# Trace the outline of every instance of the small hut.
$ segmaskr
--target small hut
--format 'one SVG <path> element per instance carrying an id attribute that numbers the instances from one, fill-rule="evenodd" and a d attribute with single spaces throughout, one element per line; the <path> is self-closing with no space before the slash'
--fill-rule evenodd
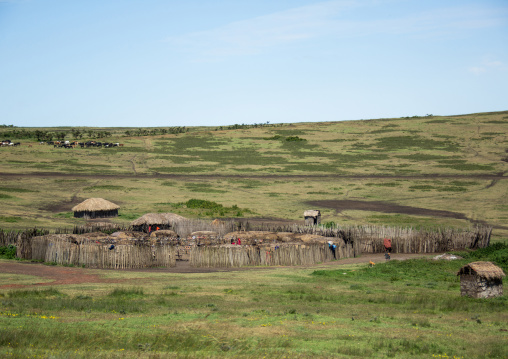
<path id="1" fill-rule="evenodd" d="M 321 223 L 321 215 L 319 210 L 307 210 L 304 212 L 305 224 L 306 225 L 317 225 Z"/>
<path id="2" fill-rule="evenodd" d="M 91 219 L 98 218 L 107 218 L 114 217 L 118 216 L 118 212 L 119 206 L 111 202 L 101 198 L 90 198 L 73 207 L 72 210 L 74 213 L 74 217 L 79 218 Z"/>
<path id="3" fill-rule="evenodd" d="M 148 213 L 130 223 L 135 231 L 147 232 L 156 230 L 157 228 L 161 230 L 167 230 L 172 229 L 175 223 L 186 219 L 185 217 L 172 213 Z"/>
<path id="4" fill-rule="evenodd" d="M 503 295 L 502 284 L 502 279 L 505 275 L 502 269 L 490 262 L 479 261 L 470 263 L 460 269 L 457 274 L 460 278 L 461 288 L 461 295 L 476 298 L 487 298 L 499 296 Z"/>

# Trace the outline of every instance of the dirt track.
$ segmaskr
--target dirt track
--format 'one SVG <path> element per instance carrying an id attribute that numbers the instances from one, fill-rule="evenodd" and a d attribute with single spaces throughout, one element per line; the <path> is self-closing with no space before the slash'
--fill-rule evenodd
<path id="1" fill-rule="evenodd" d="M 138 278 L 126 279 L 105 279 L 101 274 L 97 274 L 97 271 L 101 271 L 105 274 L 113 270 L 94 270 L 82 268 L 55 266 L 51 266 L 35 263 L 0 260 L 0 273 L 18 274 L 35 276 L 45 280 L 53 280 L 48 282 L 35 282 L 32 284 L 10 284 L 0 285 L 0 289 L 8 289 L 32 287 L 47 286 L 68 285 L 86 283 L 124 283 L 135 282 L 139 280 Z M 207 273 L 258 270 L 275 270 L 282 267 L 254 267 L 232 268 L 191 268 L 188 262 L 178 262 L 177 267 L 158 269 L 160 268 L 128 270 L 123 271 L 146 273 L 148 272 L 157 273 Z M 375 263 L 380 263 L 385 262 L 384 254 L 370 254 L 355 258 L 348 258 L 313 266 L 301 266 L 292 268 L 309 268 L 327 266 L 331 268 L 338 267 L 348 264 L 359 264 L 363 263 L 367 264 L 371 261 Z M 415 258 L 433 257 L 437 254 L 392 254 L 392 260 L 403 260 Z"/>
<path id="2" fill-rule="evenodd" d="M 29 177 L 42 178 L 67 177 L 78 178 L 108 179 L 117 178 L 157 178 L 180 179 L 205 178 L 222 179 L 235 178 L 264 179 L 395 179 L 435 179 L 439 178 L 448 179 L 465 179 L 502 180 L 507 180 L 508 176 L 504 175 L 508 172 L 503 172 L 495 174 L 470 174 L 466 175 L 446 174 L 437 174 L 431 173 L 419 175 L 345 175 L 334 174 L 314 175 L 296 175 L 262 174 L 258 175 L 242 174 L 163 174 L 159 173 L 153 174 L 147 174 L 139 173 L 133 174 L 127 173 L 95 174 L 73 173 L 41 172 L 33 172 L 31 173 L 1 173 L 0 177 L 31 178 Z"/>

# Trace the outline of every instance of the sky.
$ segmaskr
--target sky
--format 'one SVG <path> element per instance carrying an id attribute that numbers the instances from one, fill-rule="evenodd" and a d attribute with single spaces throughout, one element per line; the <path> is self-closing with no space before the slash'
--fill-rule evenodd
<path id="1" fill-rule="evenodd" d="M 223 126 L 239 124 L 318 122 L 433 115 L 451 115 L 508 110 L 508 0 L 240 0 L 0 0 L 0 124 L 19 126 L 93 126 L 124 127 Z"/>

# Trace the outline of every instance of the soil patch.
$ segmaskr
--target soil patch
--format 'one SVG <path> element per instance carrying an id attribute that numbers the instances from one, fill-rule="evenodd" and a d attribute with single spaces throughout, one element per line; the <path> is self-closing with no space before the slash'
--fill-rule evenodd
<path id="1" fill-rule="evenodd" d="M 0 263 L 0 272 L 7 273 L 36 276 L 45 279 L 52 279 L 52 282 L 35 283 L 26 285 L 16 284 L 11 284 L 1 285 L 0 289 L 8 289 L 32 287 L 66 285 L 86 283 L 122 283 L 139 281 L 139 278 L 123 279 L 106 279 L 100 274 L 96 274 L 98 270 L 93 268 L 93 270 L 85 268 L 54 266 L 49 266 L 37 263 L 2 260 Z M 168 268 L 154 268 L 121 270 L 127 272 L 178 273 L 182 274 L 189 273 L 208 273 L 261 270 L 275 270 L 279 268 L 289 268 L 287 267 L 253 267 L 231 268 L 199 268 L 191 267 L 189 261 L 178 261 L 176 267 Z M 335 261 L 309 266 L 299 266 L 290 268 L 315 268 L 325 266 L 332 268 L 352 264 L 369 264 L 370 262 L 379 263 L 385 262 L 384 254 L 367 254 L 354 258 L 347 258 Z M 391 260 L 403 260 L 421 258 L 431 258 L 437 254 L 400 254 L 394 253 Z M 99 270 L 105 274 L 110 271 L 118 271 L 111 269 Z"/>
<path id="2" fill-rule="evenodd" d="M 322 207 L 334 209 L 339 213 L 345 210 L 355 210 L 388 213 L 394 213 L 420 216 L 443 217 L 449 218 L 469 220 L 463 213 L 439 210 L 434 210 L 416 207 L 400 205 L 378 201 L 367 201 L 345 200 L 322 200 L 320 201 L 311 201 L 306 203 L 311 206 L 318 207 Z"/>
<path id="3" fill-rule="evenodd" d="M 125 280 L 116 280 L 106 279 L 99 275 L 90 273 L 89 269 L 57 266 L 48 266 L 42 264 L 27 262 L 0 261 L 0 272 L 5 273 L 28 275 L 40 277 L 46 279 L 50 279 L 54 280 L 50 282 L 34 283 L 30 285 L 9 284 L 0 286 L 0 289 L 9 288 L 19 288 L 28 287 L 64 285 L 86 283 L 119 283 Z"/>
<path id="4" fill-rule="evenodd" d="M 353 210 L 368 211 L 386 213 L 393 213 L 410 215 L 436 217 L 442 217 L 466 220 L 474 224 L 490 226 L 493 228 L 499 229 L 508 230 L 508 226 L 491 225 L 485 221 L 472 219 L 467 217 L 462 213 L 440 210 L 433 210 L 424 208 L 400 205 L 379 201 L 368 201 L 346 200 L 321 200 L 319 201 L 310 201 L 305 203 L 309 205 L 317 208 L 321 207 L 333 209 L 339 213 L 346 210 Z"/>

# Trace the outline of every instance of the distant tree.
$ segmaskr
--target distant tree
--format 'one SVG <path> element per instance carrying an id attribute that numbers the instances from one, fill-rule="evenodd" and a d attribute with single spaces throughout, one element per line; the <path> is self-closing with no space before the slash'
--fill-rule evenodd
<path id="1" fill-rule="evenodd" d="M 78 139 L 82 139 L 83 135 L 83 132 L 81 130 L 77 129 L 73 129 L 72 131 L 71 129 L 72 137 Z"/>
<path id="2" fill-rule="evenodd" d="M 46 136 L 47 132 L 46 131 L 36 130 L 35 133 L 36 140 L 40 142 L 46 140 Z"/>

